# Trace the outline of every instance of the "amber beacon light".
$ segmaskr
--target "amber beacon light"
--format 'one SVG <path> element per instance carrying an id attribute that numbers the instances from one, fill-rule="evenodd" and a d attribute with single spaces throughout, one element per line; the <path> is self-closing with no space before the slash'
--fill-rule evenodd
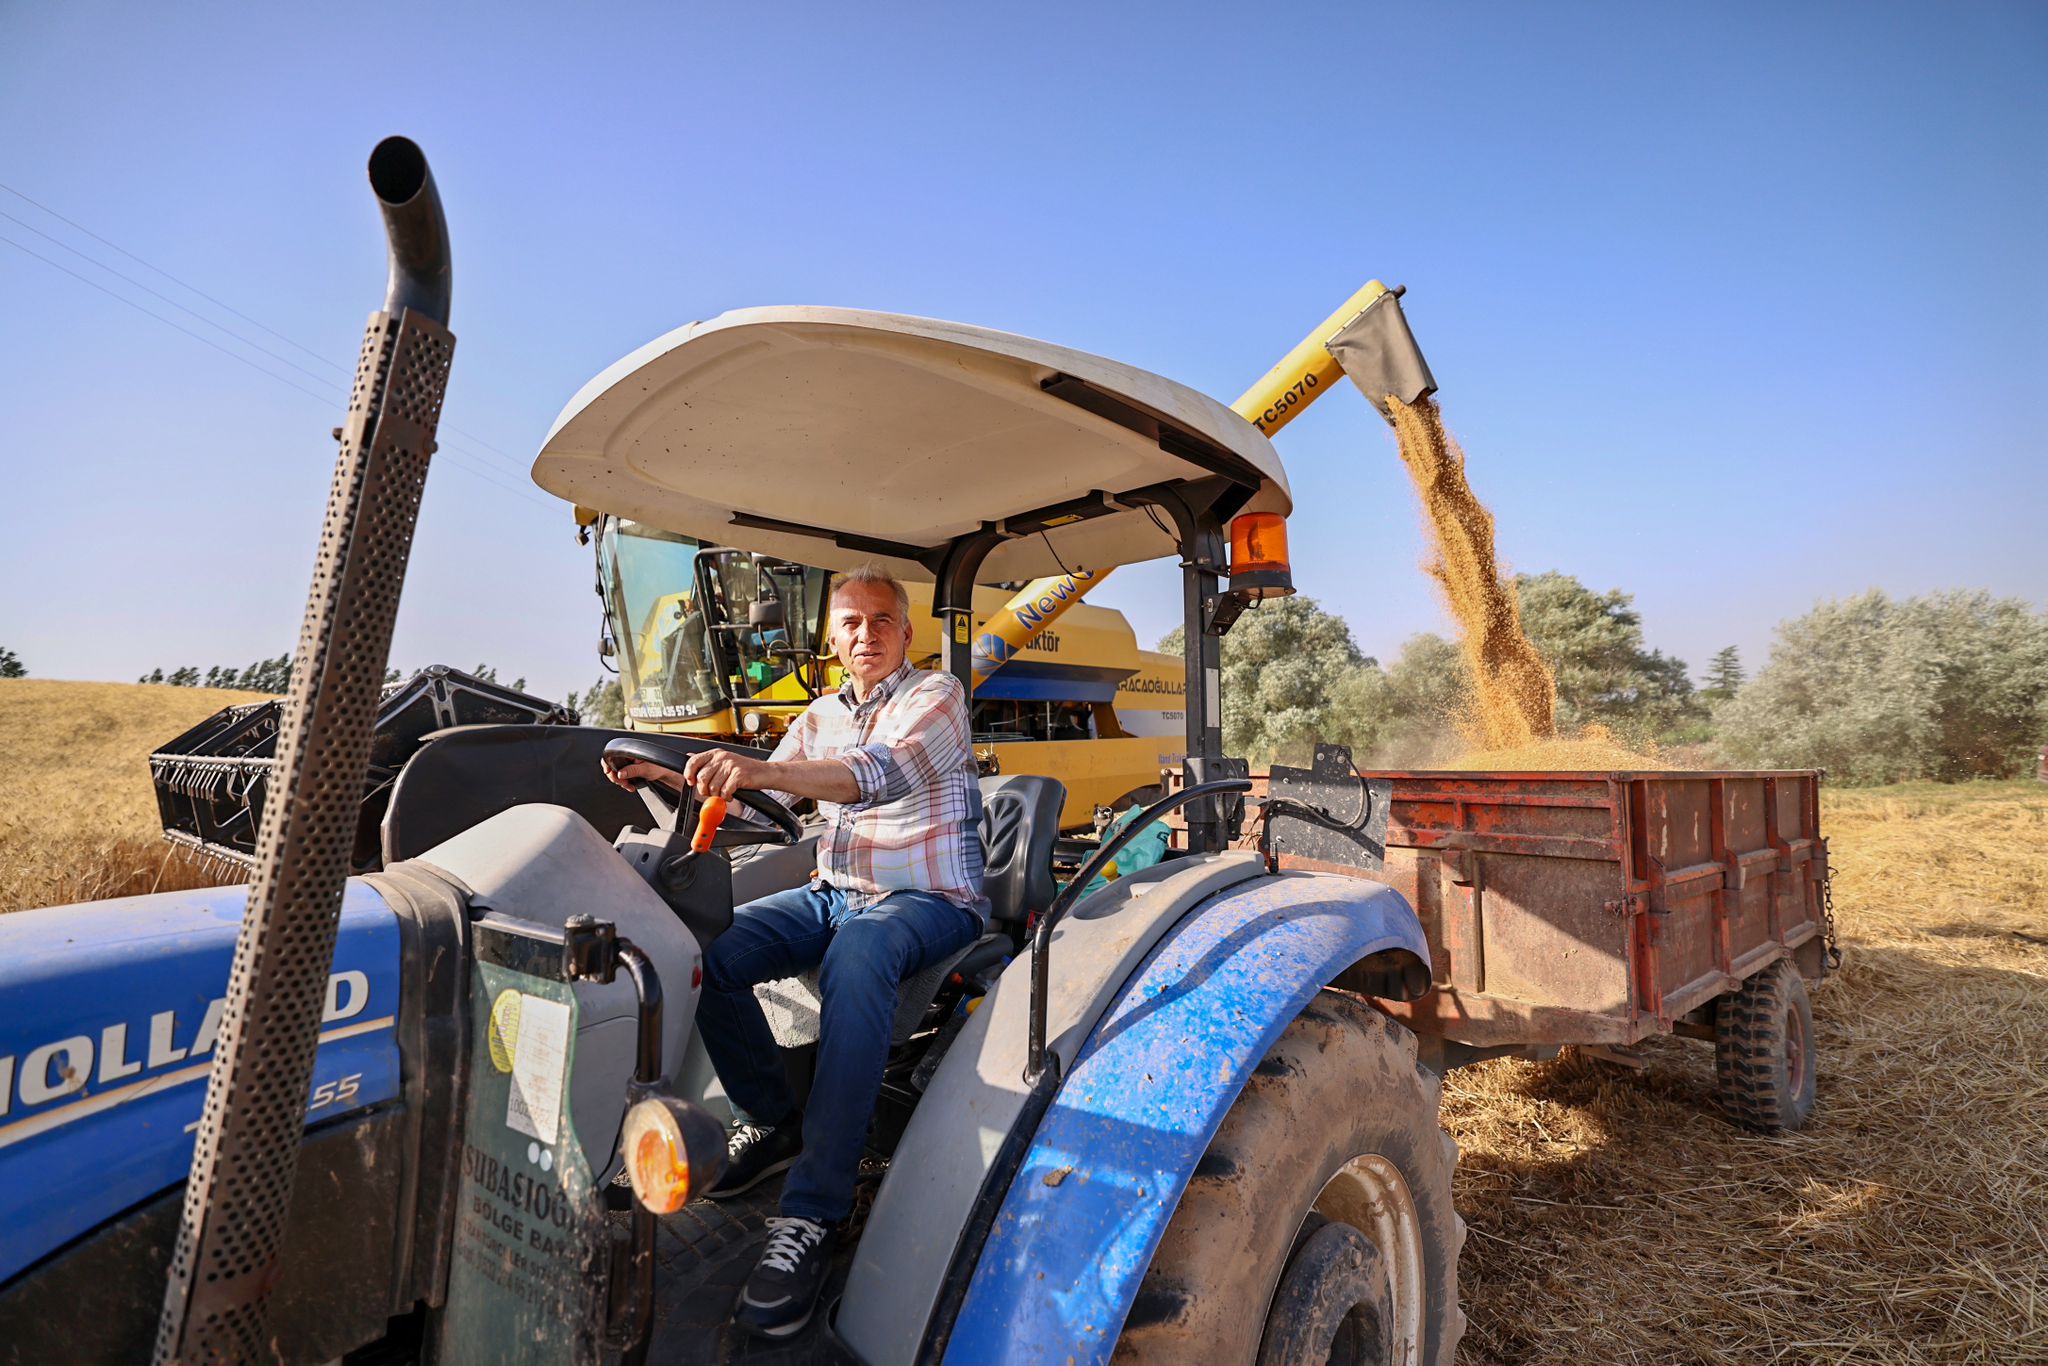
<path id="1" fill-rule="evenodd" d="M 1231 593 L 1249 599 L 1260 599 L 1289 596 L 1295 593 L 1288 556 L 1285 519 L 1277 513 L 1256 512 L 1239 515 L 1231 523 L 1231 557 L 1229 571 Z"/>
<path id="2" fill-rule="evenodd" d="M 629 1181 L 641 1205 L 658 1216 L 673 1213 L 687 1203 L 693 1190 L 700 1191 L 715 1183 L 724 1166 L 725 1152 L 723 1129 L 703 1110 L 672 1097 L 656 1094 L 636 1103 L 628 1112 L 624 1123 L 623 1144 Z"/>

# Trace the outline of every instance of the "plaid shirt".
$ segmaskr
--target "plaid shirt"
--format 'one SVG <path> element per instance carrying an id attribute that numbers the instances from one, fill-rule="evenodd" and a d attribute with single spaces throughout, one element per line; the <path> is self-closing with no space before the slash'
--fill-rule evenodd
<path id="1" fill-rule="evenodd" d="M 787 731 L 770 761 L 836 758 L 852 771 L 861 797 L 849 804 L 816 803 L 827 824 L 818 844 L 817 877 L 844 893 L 851 908 L 860 912 L 896 890 L 933 892 L 987 919 L 988 905 L 983 893 L 984 856 L 979 833 L 981 801 L 964 688 L 951 673 L 915 670 L 907 662 L 857 703 L 850 677 L 837 693 L 816 699 Z M 776 792 L 786 804 L 795 799 Z"/>

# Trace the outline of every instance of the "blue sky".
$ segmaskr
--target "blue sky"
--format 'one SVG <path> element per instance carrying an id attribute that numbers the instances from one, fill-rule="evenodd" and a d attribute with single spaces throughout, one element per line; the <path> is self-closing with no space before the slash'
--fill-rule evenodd
<path id="1" fill-rule="evenodd" d="M 609 361 L 686 320 L 761 302 L 848 304 L 967 320 L 1116 356 L 1230 399 L 1366 277 L 1397 281 L 1509 563 L 1634 592 L 1652 643 L 1701 668 L 1726 643 L 1761 663 L 1775 623 L 1830 595 L 1972 586 L 2042 602 L 2048 593 L 2048 265 L 2048 9 L 2034 4 L 1151 6 L 670 5 L 657 7 L 36 5 L 0 0 L 0 185 L 0 235 L 56 264 L 0 243 L 0 640 L 41 677 L 130 679 L 151 667 L 245 661 L 291 648 L 302 607 L 341 408 L 341 378 L 382 287 L 381 241 L 361 166 L 379 136 L 403 131 L 426 147 L 447 203 L 456 254 L 454 377 L 393 653 L 399 665 L 487 660 L 555 695 L 596 678 L 597 603 L 567 509 L 529 484 L 524 469 L 560 405 Z M 1280 437 L 1296 490 L 1295 577 L 1381 657 L 1445 620 L 1424 577 L 1418 512 L 1384 424 L 1349 390 L 1328 397 Z M 1151 640 L 1177 621 L 1171 570 L 1132 567 L 1102 591 Z M 244 358 L 235 360 L 101 291 L 116 293 Z M 227 315 L 151 265 L 263 324 Z"/>

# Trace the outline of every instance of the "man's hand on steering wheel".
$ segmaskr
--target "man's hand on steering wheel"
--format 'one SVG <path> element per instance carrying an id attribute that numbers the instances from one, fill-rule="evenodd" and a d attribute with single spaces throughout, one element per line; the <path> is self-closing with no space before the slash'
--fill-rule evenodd
<path id="1" fill-rule="evenodd" d="M 602 765 L 604 774 L 613 784 L 630 791 L 643 783 L 655 784 L 678 794 L 684 786 L 684 776 L 673 768 L 643 760 L 635 760 L 615 769 L 608 763 Z"/>
<path id="2" fill-rule="evenodd" d="M 601 762 L 607 778 L 618 787 L 637 791 L 659 829 L 673 831 L 693 818 L 697 802 L 715 795 L 736 801 L 766 821 L 766 825 L 733 822 L 722 826 L 713 847 L 767 843 L 794 844 L 803 838 L 800 820 L 767 789 L 771 781 L 780 790 L 786 769 L 746 754 L 720 748 L 695 748 L 699 742 L 661 736 L 624 735 L 611 738 L 605 745 Z M 834 765 L 838 772 L 849 773 L 842 765 Z"/>
<path id="3" fill-rule="evenodd" d="M 700 799 L 730 798 L 741 789 L 767 790 L 773 788 L 773 767 L 769 762 L 724 750 L 704 750 L 690 756 L 681 775 L 682 781 L 694 789 Z"/>

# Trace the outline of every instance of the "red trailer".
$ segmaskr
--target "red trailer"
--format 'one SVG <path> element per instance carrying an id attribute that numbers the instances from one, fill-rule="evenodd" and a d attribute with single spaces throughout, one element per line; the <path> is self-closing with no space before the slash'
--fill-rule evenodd
<path id="1" fill-rule="evenodd" d="M 1819 832 L 1819 772 L 1365 772 L 1391 785 L 1384 868 L 1374 874 L 1410 899 L 1429 936 L 1435 989 L 1411 1002 L 1382 1001 L 1382 1009 L 1411 1025 L 1441 1067 L 1502 1055 L 1551 1056 L 1564 1044 L 1614 1048 L 1672 1032 L 1715 1042 L 1723 1099 L 1736 1119 L 1766 1131 L 1797 1128 L 1813 1105 L 1812 1029 L 1804 979 L 1819 979 L 1833 966 L 1826 843 Z M 1356 872 L 1280 852 L 1280 866 Z M 1366 989 L 1364 977 L 1336 985 Z"/>

